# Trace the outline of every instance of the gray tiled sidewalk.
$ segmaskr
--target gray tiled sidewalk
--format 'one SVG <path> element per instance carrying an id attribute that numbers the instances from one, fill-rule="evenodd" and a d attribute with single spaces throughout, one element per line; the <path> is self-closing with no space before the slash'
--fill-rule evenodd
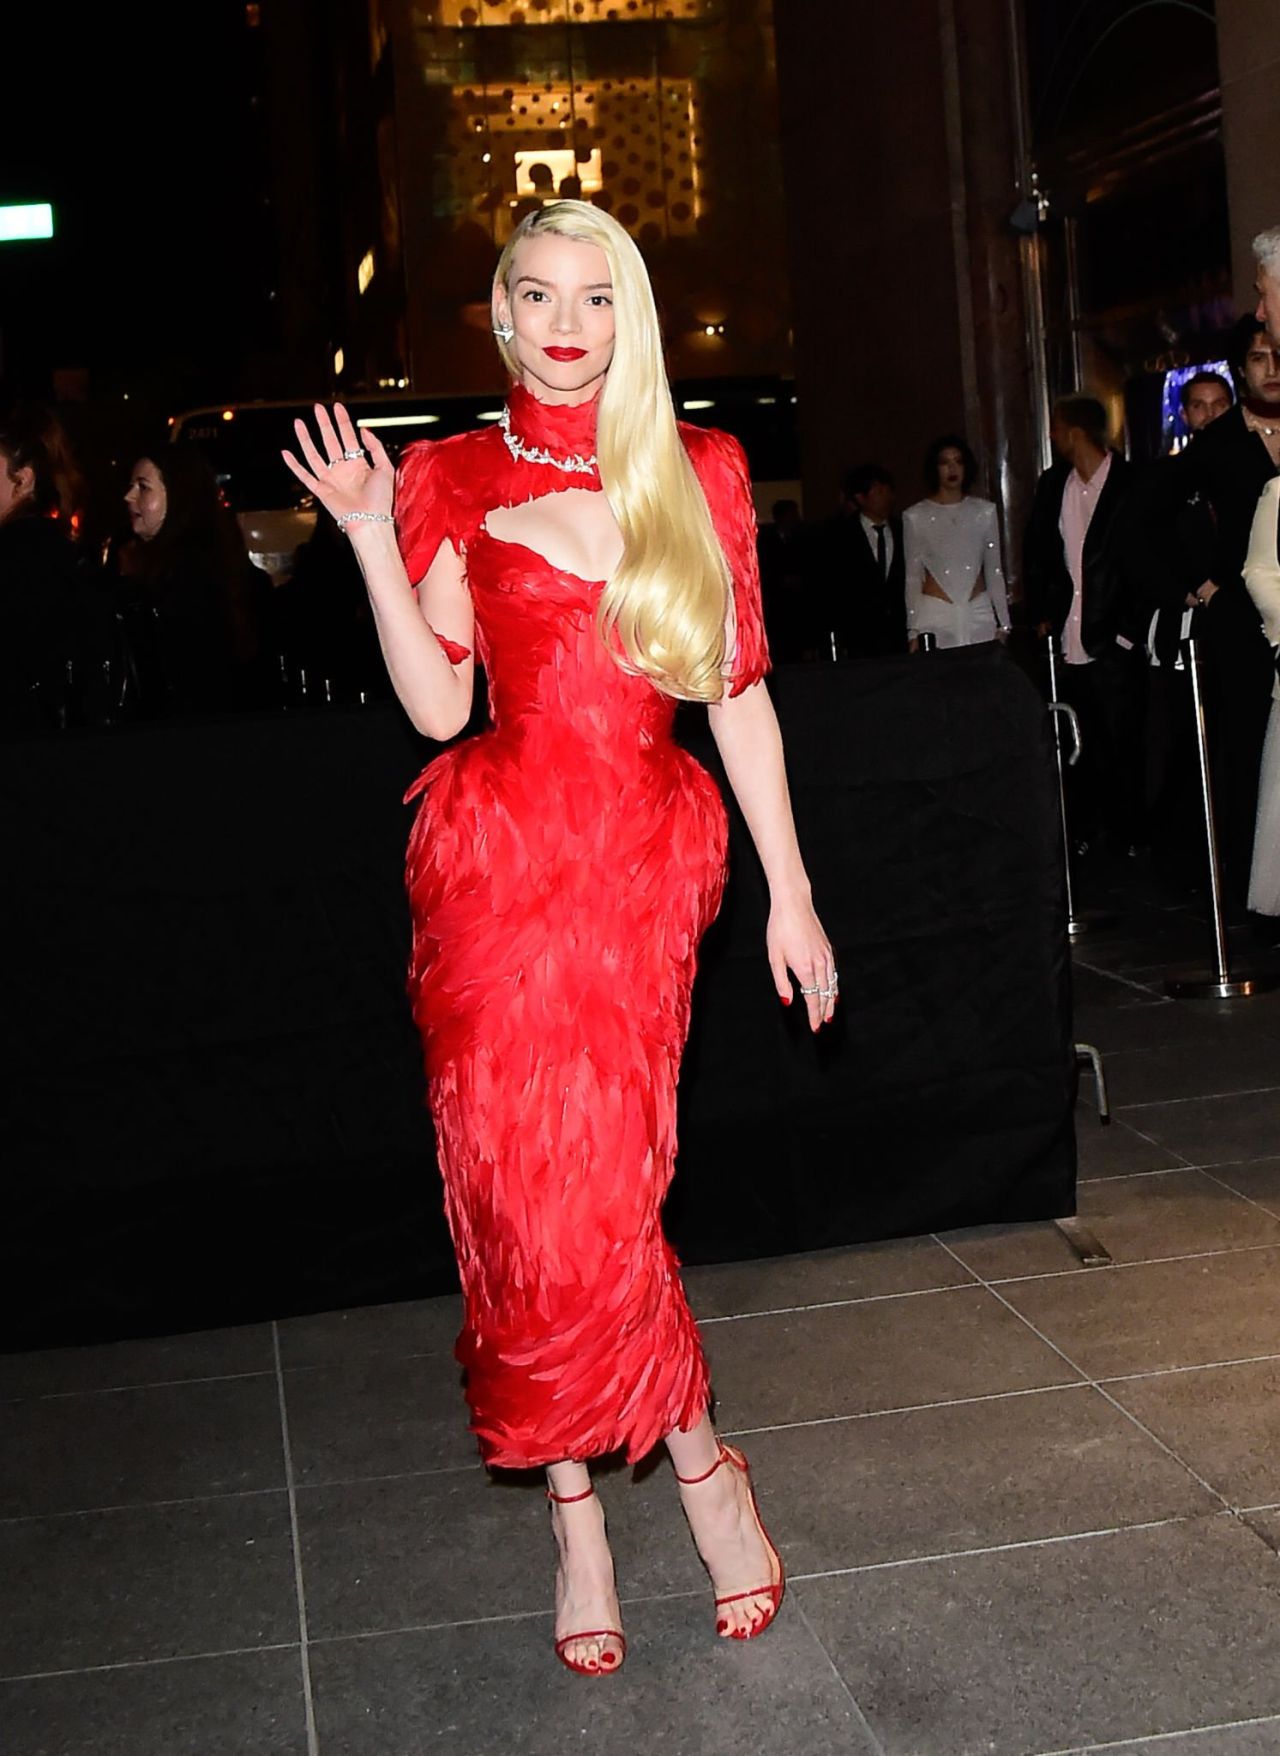
<path id="1" fill-rule="evenodd" d="M 550 1653 L 551 1545 L 537 1489 L 489 1483 L 472 1460 L 451 1356 L 455 1301 L 340 1313 L 215 1334 L 0 1360 L 0 1394 L 8 1397 L 0 1488 L 0 1746 L 10 1756 L 556 1756 L 580 1750 L 611 1756 L 830 1756 L 1027 1756 L 1109 1750 L 1160 1756 L 1241 1756 L 1280 1751 L 1280 994 L 1233 1007 L 1164 1002 L 1156 988 L 1167 961 L 1203 953 L 1204 931 L 1190 913 L 1126 895 L 1124 928 L 1080 951 L 1077 1034 L 1106 1052 L 1117 1120 L 1103 1131 L 1081 1093 L 1081 1211 L 1116 1265 L 1084 1270 L 1052 1226 L 994 1228 L 799 1258 L 689 1272 L 714 1367 L 722 1427 L 747 1445 L 792 1583 L 780 1622 L 759 1644 L 730 1647 L 713 1637 L 708 1588 L 683 1531 L 668 1470 L 604 1480 L 632 1650 L 620 1676 L 589 1684 L 559 1669 Z"/>

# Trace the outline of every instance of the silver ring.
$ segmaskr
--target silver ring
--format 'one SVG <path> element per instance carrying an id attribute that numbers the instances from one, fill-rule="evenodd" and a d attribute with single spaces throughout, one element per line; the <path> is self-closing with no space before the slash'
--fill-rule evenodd
<path id="1" fill-rule="evenodd" d="M 353 449 L 344 450 L 342 454 L 342 460 L 349 461 L 362 460 L 365 456 L 365 452 L 363 448 Z"/>
<path id="2" fill-rule="evenodd" d="M 819 984 L 811 987 L 806 987 L 802 985 L 800 988 L 801 995 L 807 996 L 816 995 L 824 992 Z"/>
<path id="3" fill-rule="evenodd" d="M 829 999 L 834 999 L 837 995 L 837 987 L 833 987 L 820 989 L 819 994 L 823 997 Z"/>

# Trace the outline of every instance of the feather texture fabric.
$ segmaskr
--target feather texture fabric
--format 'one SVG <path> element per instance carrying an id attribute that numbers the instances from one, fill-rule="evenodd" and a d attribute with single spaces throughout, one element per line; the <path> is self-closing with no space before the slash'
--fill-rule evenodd
<path id="1" fill-rule="evenodd" d="M 694 1425 L 708 1402 L 707 1367 L 659 1216 L 675 1162 L 676 1077 L 687 1032 L 697 943 L 718 908 L 725 875 L 726 817 L 716 784 L 671 738 L 674 703 L 611 659 L 593 621 L 601 587 L 554 567 L 534 551 L 486 532 L 486 513 L 570 488 L 599 487 L 599 479 L 514 459 L 496 427 L 410 448 L 401 466 L 395 511 L 409 578 L 420 580 L 446 539 L 464 559 L 475 615 L 477 653 L 488 673 L 493 727 L 436 758 L 409 793 L 422 797 L 408 849 L 407 878 L 414 930 L 409 986 L 424 1051 L 448 1210 L 465 1299 L 458 1347 L 475 1434 L 490 1465 L 521 1467 L 621 1450 L 634 1461 L 674 1428 Z M 742 450 L 723 433 L 681 428 L 734 578 L 734 694 L 767 669 L 755 557 L 754 516 Z M 517 386 L 510 403 L 514 431 L 558 456 L 594 451 L 594 408 L 542 405 Z M 465 651 L 445 642 L 454 663 Z"/>

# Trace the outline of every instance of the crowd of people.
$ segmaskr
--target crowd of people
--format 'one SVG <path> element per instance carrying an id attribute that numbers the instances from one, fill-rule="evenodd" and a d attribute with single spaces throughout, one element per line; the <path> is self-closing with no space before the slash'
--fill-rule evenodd
<path id="1" fill-rule="evenodd" d="M 213 469 L 198 448 L 160 441 L 142 451 L 118 486 L 116 528 L 91 534 L 82 529 L 83 481 L 65 432 L 55 415 L 37 406 L 15 405 L 0 416 L 0 732 L 18 736 L 75 726 L 285 705 L 302 699 L 352 699 L 389 694 L 362 583 L 346 548 L 323 526 L 299 554 L 293 581 L 279 588 L 249 559 L 238 523 L 223 501 Z"/>
<path id="2" fill-rule="evenodd" d="M 1204 873 L 1197 753 L 1184 642 L 1194 633 L 1203 665 L 1223 876 L 1229 897 L 1269 917 L 1280 916 L 1280 860 L 1262 857 L 1280 842 L 1280 728 L 1270 744 L 1262 810 L 1268 833 L 1257 835 L 1260 773 L 1276 678 L 1271 649 L 1280 636 L 1280 594 L 1273 528 L 1257 537 L 1247 586 L 1245 563 L 1260 497 L 1273 527 L 1280 466 L 1280 345 L 1260 311 L 1235 327 L 1228 377 L 1202 369 L 1181 386 L 1186 446 L 1150 464 L 1131 464 L 1112 446 L 1105 407 L 1085 394 L 1059 400 L 1050 430 L 1055 460 L 1039 481 L 1008 589 L 996 506 L 977 492 L 978 463 L 963 434 L 941 433 L 923 454 L 922 495 L 898 515 L 895 481 L 879 463 L 865 462 L 845 475 L 835 517 L 810 525 L 794 500 L 779 500 L 758 539 L 765 614 L 774 660 L 859 659 L 1008 640 L 1027 657 L 1051 634 L 1058 644 L 1057 690 L 1079 717 L 1084 758 L 1071 775 L 1071 833 L 1079 851 L 1150 852 L 1175 883 L 1197 884 Z M 122 525 L 99 541 L 78 528 L 84 488 L 62 426 L 47 410 L 17 406 L 0 416 L 0 727 L 11 734 L 148 717 L 385 696 L 389 691 L 359 570 L 325 520 L 298 554 L 292 580 L 276 588 L 250 561 L 238 526 L 201 451 L 163 441 L 142 451 L 116 496 Z"/>
<path id="3" fill-rule="evenodd" d="M 1280 475 L 1280 347 L 1262 317 L 1250 314 L 1232 333 L 1232 382 L 1215 370 L 1196 371 L 1180 388 L 1187 443 L 1177 452 L 1145 465 L 1128 463 L 1111 444 L 1106 408 L 1089 395 L 1066 396 L 1055 405 L 1050 431 L 1055 461 L 1040 477 L 1020 546 L 1017 604 L 1007 589 L 996 506 L 974 492 L 977 462 L 962 435 L 940 435 L 924 453 L 923 496 L 897 515 L 894 479 L 877 463 L 862 464 L 844 478 L 837 515 L 810 527 L 793 501 L 778 502 L 758 541 L 770 647 L 778 658 L 862 658 L 1005 641 L 1016 625 L 1019 649 L 1037 669 L 1047 636 L 1057 642 L 1057 693 L 1077 712 L 1083 759 L 1069 777 L 1072 836 L 1079 854 L 1101 847 L 1124 857 L 1149 849 L 1165 875 L 1180 885 L 1204 882 L 1205 865 L 1194 713 L 1183 643 L 1193 634 L 1201 657 L 1221 857 L 1228 896 L 1265 916 L 1280 915 L 1280 840 L 1280 728 L 1272 741 L 1262 810 L 1273 831 L 1258 833 L 1259 779 L 1275 677 L 1272 647 L 1280 640 L 1280 581 L 1276 558 L 1276 500 Z M 1246 586 L 1246 558 L 1257 513 L 1260 523 Z"/>

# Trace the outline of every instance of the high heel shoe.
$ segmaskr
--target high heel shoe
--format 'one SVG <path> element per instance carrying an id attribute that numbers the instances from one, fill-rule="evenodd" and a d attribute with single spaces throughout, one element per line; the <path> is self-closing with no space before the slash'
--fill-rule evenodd
<path id="1" fill-rule="evenodd" d="M 557 1639 L 554 1644 L 555 1656 L 569 1669 L 577 1674 L 587 1676 L 612 1675 L 620 1669 L 626 1657 L 627 1645 L 625 1635 L 619 1629 L 607 1628 L 577 1631 Z M 567 1657 L 567 1649 L 575 1643 L 590 1640 L 614 1640 L 621 1650 L 616 1654 L 606 1648 L 599 1659 L 596 1663 L 583 1663 Z M 559 1496 L 548 1487 L 547 1500 L 557 1505 L 572 1505 L 594 1496 L 594 1487 L 573 1496 Z"/>
<path id="2" fill-rule="evenodd" d="M 751 1510 L 762 1541 L 769 1555 L 772 1579 L 769 1584 L 752 1589 L 715 1597 L 714 1603 L 717 1611 L 733 1603 L 760 1597 L 768 1598 L 770 1606 L 760 1621 L 747 1629 L 735 1630 L 726 1637 L 744 1641 L 755 1638 L 764 1632 L 777 1617 L 785 1591 L 785 1572 L 781 1558 L 762 1521 L 746 1457 L 738 1448 L 719 1441 L 719 1455 L 715 1463 L 700 1475 L 688 1478 L 676 1474 L 676 1480 L 683 1486 L 693 1486 L 706 1482 L 725 1463 L 729 1464 L 745 1479 Z M 717 1616 L 717 1632 L 724 1636 L 726 1632 L 726 1619 Z"/>

